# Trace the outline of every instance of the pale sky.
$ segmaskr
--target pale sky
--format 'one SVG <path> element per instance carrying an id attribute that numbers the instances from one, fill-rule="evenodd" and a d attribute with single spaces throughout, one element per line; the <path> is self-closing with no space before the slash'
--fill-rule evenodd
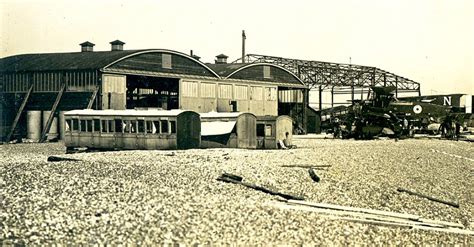
<path id="1" fill-rule="evenodd" d="M 52 1 L 0 0 L 1 32 L 0 40 L 1 44 L 0 57 L 29 53 L 71 52 L 80 51 L 79 43 L 87 40 L 96 44 L 94 50 L 110 50 L 109 42 L 118 39 L 126 42 L 125 49 L 163 48 L 188 53 L 191 49 L 205 62 L 214 62 L 214 56 L 223 53 L 229 56 L 229 62 L 238 59 L 241 53 L 241 31 L 245 30 L 247 35 L 246 52 L 250 53 L 300 59 L 345 63 L 352 57 L 352 63 L 377 67 L 421 83 L 422 94 L 462 93 L 474 95 L 474 0 L 415 0 L 314 1 L 246 1 L 212 1 L 208 0 L 190 1 L 137 1 Z"/>

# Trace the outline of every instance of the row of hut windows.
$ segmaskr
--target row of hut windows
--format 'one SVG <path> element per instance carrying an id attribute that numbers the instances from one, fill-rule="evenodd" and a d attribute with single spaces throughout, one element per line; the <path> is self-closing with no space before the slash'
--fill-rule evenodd
<path id="1" fill-rule="evenodd" d="M 277 101 L 277 87 L 264 87 L 240 85 L 224 84 L 217 85 L 218 91 L 218 97 L 221 99 L 225 99 L 248 100 L 250 95 L 250 100 L 256 100 Z M 216 98 L 216 84 L 212 83 L 202 83 L 191 81 L 183 81 L 183 88 L 182 92 L 184 97 L 196 97 L 211 98 Z M 198 89 L 200 85 L 200 91 Z"/>
<path id="2" fill-rule="evenodd" d="M 158 134 L 172 134 L 176 133 L 176 121 L 163 119 L 159 120 L 129 120 L 115 119 L 111 120 L 89 119 L 66 119 L 65 132 L 84 132 L 107 133 L 117 133 Z"/>
<path id="3" fill-rule="evenodd" d="M 27 74 L 23 73 L 13 74 L 5 74 L 2 79 L 4 92 L 24 92 L 28 90 L 32 83 L 34 83 L 33 91 L 38 92 L 44 92 L 59 91 L 63 82 L 67 81 L 67 91 L 79 91 L 90 90 L 96 87 L 98 79 L 97 73 L 91 72 L 69 72 L 65 73 L 47 72 L 39 73 Z"/>

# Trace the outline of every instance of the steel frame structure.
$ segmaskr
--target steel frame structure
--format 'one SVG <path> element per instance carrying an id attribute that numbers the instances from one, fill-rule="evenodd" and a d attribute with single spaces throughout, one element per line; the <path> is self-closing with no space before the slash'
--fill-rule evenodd
<path id="1" fill-rule="evenodd" d="M 241 58 L 233 62 L 257 63 L 261 62 L 275 64 L 284 67 L 295 74 L 308 86 L 310 90 L 319 89 L 319 109 L 322 109 L 322 92 L 330 87 L 332 99 L 335 94 L 351 94 L 351 99 L 354 100 L 354 94 L 362 90 L 366 89 L 368 94 L 371 86 L 394 86 L 396 89 L 396 97 L 399 93 L 416 92 L 421 96 L 420 83 L 416 82 L 412 80 L 375 67 L 338 63 L 292 59 L 272 56 L 253 54 L 247 54 L 242 62 Z"/>

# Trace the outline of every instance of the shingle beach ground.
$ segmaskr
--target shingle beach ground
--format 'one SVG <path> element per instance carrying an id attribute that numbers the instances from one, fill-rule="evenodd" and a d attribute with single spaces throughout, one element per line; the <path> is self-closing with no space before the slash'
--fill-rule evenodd
<path id="1" fill-rule="evenodd" d="M 283 192 L 304 196 L 306 201 L 319 202 L 418 215 L 425 218 L 460 223 L 468 230 L 474 230 L 473 209 L 474 144 L 470 142 L 425 139 L 356 141 L 348 140 L 300 139 L 294 141 L 298 149 L 285 150 L 200 149 L 179 151 L 130 151 L 66 154 L 62 143 L 0 145 L 0 162 L 0 239 L 3 244 L 38 244 L 51 243 L 94 244 L 98 243 L 119 244 L 258 245 L 315 245 L 343 245 L 352 243 L 371 244 L 454 244 L 469 245 L 473 243 L 474 236 L 393 226 L 382 226 L 331 218 L 326 214 L 277 207 L 277 197 L 239 185 L 217 181 L 216 178 L 224 172 L 240 175 L 245 181 Z M 332 166 L 316 171 L 321 180 L 318 184 L 311 179 L 307 169 L 282 167 L 280 165 L 311 165 L 316 164 Z M 459 204 L 458 208 L 396 191 L 400 187 Z M 80 159 L 81 161 L 46 162 L 50 155 Z"/>

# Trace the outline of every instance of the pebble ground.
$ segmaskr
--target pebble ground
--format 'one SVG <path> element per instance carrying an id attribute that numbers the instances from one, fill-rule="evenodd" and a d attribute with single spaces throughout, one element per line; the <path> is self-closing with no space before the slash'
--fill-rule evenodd
<path id="1" fill-rule="evenodd" d="M 439 140 L 376 140 L 370 141 L 303 139 L 294 141 L 298 149 L 278 150 L 200 149 L 180 151 L 128 151 L 66 154 L 62 143 L 35 144 L 0 145 L 0 240 L 3 245 L 28 244 L 88 244 L 206 245 L 335 245 L 362 244 L 366 245 L 447 244 L 472 245 L 474 236 L 367 224 L 334 219 L 320 213 L 281 209 L 270 205 L 279 198 L 243 186 L 216 181 L 217 177 L 224 172 L 240 175 L 247 181 L 283 192 L 304 196 L 307 201 L 319 202 L 413 214 L 426 218 L 461 223 L 467 229 L 474 230 L 473 208 L 474 143 Z M 397 191 L 398 186 L 445 200 L 460 203 L 460 209 Z M 315 183 L 309 176 L 307 169 L 281 167 L 281 165 L 332 165 L 325 170 L 316 170 L 322 181 Z M 81 159 L 79 162 L 46 162 L 50 155 Z"/>

